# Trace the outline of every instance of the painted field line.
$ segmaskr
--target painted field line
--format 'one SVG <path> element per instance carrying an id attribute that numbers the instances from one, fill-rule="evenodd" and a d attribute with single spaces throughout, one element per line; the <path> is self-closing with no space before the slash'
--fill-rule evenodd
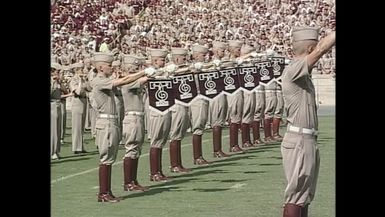
<path id="1" fill-rule="evenodd" d="M 95 171 L 99 169 L 99 167 L 95 167 L 97 168 L 94 168 L 77 173 L 61 177 L 54 180 L 51 180 L 51 184 L 53 184 L 67 179 L 82 175 Z M 114 162 L 113 166 L 119 165 L 123 163 L 123 161 L 119 161 L 115 163 Z M 181 147 L 185 147 L 186 146 L 191 145 L 191 143 L 189 143 L 181 146 Z M 213 139 L 208 139 L 201 141 L 204 142 L 210 141 Z M 142 155 L 141 156 L 141 157 L 150 155 L 148 154 L 150 153 L 146 153 Z M 169 150 L 169 148 L 164 148 L 161 150 L 165 151 Z M 222 137 L 225 138 L 230 136 L 228 135 L 226 135 Z"/>

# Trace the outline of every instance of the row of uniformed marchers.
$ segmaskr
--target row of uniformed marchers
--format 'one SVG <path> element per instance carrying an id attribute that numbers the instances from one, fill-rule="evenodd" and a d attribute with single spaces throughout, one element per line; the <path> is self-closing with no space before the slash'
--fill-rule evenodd
<path id="1" fill-rule="evenodd" d="M 51 66 L 51 159 L 57 159 L 65 128 L 63 113 L 63 98 L 72 97 L 72 138 L 73 150 L 76 154 L 84 152 L 83 135 L 86 122 L 90 125 L 99 153 L 99 188 L 98 201 L 107 202 L 118 202 L 119 198 L 114 196 L 111 191 L 111 166 L 116 160 L 119 143 L 125 146 L 124 167 L 124 191 L 147 191 L 148 188 L 140 185 L 137 179 L 138 161 L 144 141 L 146 129 L 150 140 L 150 181 L 162 182 L 169 180 L 162 170 L 162 149 L 169 140 L 170 160 L 170 172 L 187 173 L 191 171 L 182 165 L 181 143 L 189 127 L 192 133 L 193 163 L 199 165 L 207 165 L 211 163 L 204 159 L 202 151 L 202 135 L 208 122 L 212 129 L 213 156 L 219 158 L 232 156 L 222 150 L 222 131 L 225 124 L 229 123 L 229 152 L 243 153 L 245 149 L 257 147 L 264 143 L 282 142 L 279 130 L 284 110 L 286 110 L 288 126 L 282 145 L 283 163 L 288 185 L 285 191 L 285 217 L 306 216 L 307 208 L 314 196 L 319 166 L 319 156 L 316 141 L 318 127 L 313 86 L 310 77 L 311 68 L 334 43 L 333 33 L 318 43 L 318 33 L 316 29 L 305 27 L 293 30 L 293 49 L 296 56 L 284 71 L 285 64 L 289 61 L 271 51 L 256 53 L 254 48 L 239 41 L 213 42 L 211 61 L 207 61 L 208 48 L 198 44 L 192 45 L 192 61 L 187 61 L 188 48 L 171 48 L 170 62 L 166 66 L 167 49 L 149 49 L 150 62 L 140 57 L 132 55 L 124 55 L 121 61 L 114 61 L 113 55 L 108 53 L 94 53 L 87 66 L 77 63 L 65 69 L 55 62 Z M 73 70 L 74 76 L 66 82 L 64 77 L 58 72 Z M 260 136 L 260 128 L 262 124 L 264 133 L 264 142 Z M 238 132 L 241 131 L 241 145 L 238 140 Z M 231 56 L 224 56 L 227 49 Z"/>

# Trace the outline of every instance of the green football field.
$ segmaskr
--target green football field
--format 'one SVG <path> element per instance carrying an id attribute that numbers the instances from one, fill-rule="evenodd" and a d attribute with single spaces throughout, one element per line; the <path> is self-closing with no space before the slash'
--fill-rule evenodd
<path id="1" fill-rule="evenodd" d="M 122 187 L 123 179 L 122 158 L 124 154 L 124 149 L 120 148 L 117 160 L 113 167 L 112 176 L 112 190 L 115 196 L 119 196 L 124 199 L 119 203 L 97 203 L 98 183 L 98 154 L 95 144 L 89 133 L 85 134 L 86 149 L 89 153 L 75 156 L 71 150 L 70 119 L 67 123 L 67 132 L 64 144 L 61 151 L 61 160 L 51 162 L 51 217 L 58 217 L 151 217 L 244 217 L 282 217 L 282 202 L 285 185 L 279 144 L 266 145 L 250 150 L 244 154 L 236 154 L 228 158 L 216 159 L 212 158 L 212 133 L 208 130 L 203 137 L 203 151 L 205 159 L 215 162 L 208 166 L 195 166 L 192 162 L 192 155 L 191 134 L 187 135 L 182 142 L 182 159 L 185 167 L 194 169 L 190 174 L 176 174 L 168 172 L 169 160 L 168 143 L 163 150 L 163 172 L 175 178 L 171 181 L 165 183 L 149 182 L 149 143 L 145 142 L 139 163 L 138 178 L 141 184 L 150 187 L 150 191 L 142 193 L 125 192 Z M 320 124 L 319 145 L 321 157 L 321 165 L 316 196 L 309 209 L 309 217 L 335 217 L 335 116 L 325 116 L 319 118 Z M 223 130 L 223 150 L 228 154 L 228 127 Z M 285 130 L 281 127 L 282 136 Z M 66 116 L 71 116 L 69 111 Z"/>

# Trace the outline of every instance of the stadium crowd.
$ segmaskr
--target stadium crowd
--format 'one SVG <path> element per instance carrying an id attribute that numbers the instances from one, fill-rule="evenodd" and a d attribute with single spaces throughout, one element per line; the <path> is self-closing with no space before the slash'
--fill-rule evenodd
<path id="1" fill-rule="evenodd" d="M 292 58 L 292 50 L 290 44 L 290 33 L 293 26 L 314 26 L 320 28 L 321 39 L 330 31 L 335 29 L 335 6 L 333 1 L 309 0 L 305 1 L 297 0 L 214 0 L 210 1 L 176 0 L 59 0 L 52 3 L 51 18 L 51 34 L 52 44 L 51 61 L 66 66 L 75 63 L 88 61 L 93 52 L 114 52 L 116 60 L 121 60 L 123 54 L 132 54 L 142 56 L 148 59 L 147 48 L 164 48 L 179 47 L 190 48 L 195 42 L 212 48 L 212 41 L 242 40 L 246 44 L 253 46 L 258 53 L 270 49 L 288 58 Z M 335 50 L 330 53 L 324 56 L 319 63 L 317 69 L 322 74 L 335 74 L 334 64 Z"/>

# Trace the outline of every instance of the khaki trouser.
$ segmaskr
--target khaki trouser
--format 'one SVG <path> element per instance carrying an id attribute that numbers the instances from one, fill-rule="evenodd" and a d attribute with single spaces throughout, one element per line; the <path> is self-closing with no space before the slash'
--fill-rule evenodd
<path id="1" fill-rule="evenodd" d="M 227 96 L 225 95 L 220 95 L 220 96 L 211 101 L 210 105 L 209 103 L 210 115 L 211 127 L 222 126 L 223 126 L 226 121 L 227 111 L 228 107 L 227 100 Z"/>
<path id="2" fill-rule="evenodd" d="M 241 123 L 242 119 L 243 109 L 244 104 L 243 91 L 241 90 L 242 91 L 238 91 L 236 94 L 228 96 L 227 97 L 229 105 L 228 108 L 228 118 L 230 118 L 230 122 L 233 123 Z"/>
<path id="3" fill-rule="evenodd" d="M 175 104 L 171 110 L 170 110 L 172 118 L 171 119 L 170 136 L 170 140 L 182 140 L 184 137 L 189 126 L 190 126 L 189 111 L 189 107 L 183 106 L 184 105 Z"/>
<path id="4" fill-rule="evenodd" d="M 64 140 L 65 133 L 66 129 L 66 117 L 67 119 L 66 113 L 67 115 L 66 108 L 66 100 L 64 99 L 65 100 L 61 100 L 61 118 L 60 139 L 63 140 Z"/>
<path id="5" fill-rule="evenodd" d="M 114 163 L 116 159 L 118 151 L 119 141 L 119 132 L 118 121 L 117 119 L 97 118 L 95 127 L 96 131 L 96 138 L 95 142 L 98 147 L 100 163 L 103 164 L 110 165 Z"/>
<path id="6" fill-rule="evenodd" d="M 276 95 L 275 90 L 265 90 L 265 103 L 264 118 L 266 119 L 270 119 L 274 117 L 274 113 L 277 103 L 277 99 Z"/>
<path id="7" fill-rule="evenodd" d="M 87 99 L 86 113 L 85 124 L 84 128 L 88 130 L 92 129 L 91 128 L 91 123 L 90 112 L 91 108 L 90 103 L 89 104 Z"/>
<path id="8" fill-rule="evenodd" d="M 86 115 L 86 107 L 87 102 L 86 98 L 78 98 L 74 97 L 72 100 L 71 114 L 72 116 L 71 123 L 72 121 L 72 151 L 81 151 L 84 149 L 83 144 L 83 135 L 85 123 Z"/>
<path id="9" fill-rule="evenodd" d="M 256 105 L 256 93 L 254 92 L 249 93 L 245 91 L 243 93 L 244 103 L 243 108 L 242 123 L 249 124 L 253 123 L 255 111 Z"/>
<path id="10" fill-rule="evenodd" d="M 145 116 L 143 117 L 145 118 L 144 123 L 145 130 L 147 131 L 147 135 L 149 135 L 149 113 L 150 115 L 149 106 L 149 102 L 148 93 L 146 90 L 143 95 L 144 109 Z"/>
<path id="11" fill-rule="evenodd" d="M 92 137 L 96 138 L 96 128 L 95 130 L 97 115 L 98 117 L 98 111 L 96 109 L 92 108 L 91 108 L 90 112 L 91 124 L 91 133 Z"/>
<path id="12" fill-rule="evenodd" d="M 208 117 L 209 103 L 207 100 L 203 99 L 195 99 L 197 100 L 193 101 L 190 107 L 192 131 L 193 134 L 198 135 L 202 135 L 205 128 L 205 125 L 207 121 Z"/>
<path id="13" fill-rule="evenodd" d="M 143 115 L 131 114 L 126 114 L 123 120 L 123 130 L 122 141 L 125 145 L 125 150 L 126 148 L 125 155 L 123 155 L 127 158 L 136 159 L 140 156 L 144 139 L 144 113 Z"/>
<path id="14" fill-rule="evenodd" d="M 283 164 L 287 185 L 284 194 L 284 202 L 300 205 L 304 205 L 308 204 L 313 200 L 315 193 L 319 170 L 320 161 L 319 150 L 316 142 L 317 138 L 311 135 L 286 132 L 281 145 L 281 151 L 283 160 Z"/>
<path id="15" fill-rule="evenodd" d="M 265 102 L 265 92 L 263 91 L 257 91 L 255 95 L 256 98 L 255 103 L 256 101 L 254 116 L 254 121 L 260 121 L 264 118 Z"/>
<path id="16" fill-rule="evenodd" d="M 117 112 L 118 119 L 118 123 L 120 134 L 118 135 L 122 135 L 122 122 L 124 118 L 124 108 L 123 97 L 121 96 L 115 96 L 115 101 Z M 119 140 L 123 139 L 120 136 Z"/>
<path id="17" fill-rule="evenodd" d="M 96 131 L 95 127 L 96 123 L 96 120 L 98 116 L 98 112 L 96 108 L 97 106 L 92 96 L 92 94 L 89 98 L 90 110 L 89 109 L 90 115 L 91 130 L 91 134 L 93 138 L 96 138 Z"/>
<path id="18" fill-rule="evenodd" d="M 166 143 L 168 139 L 169 134 L 171 125 L 171 113 L 169 112 L 163 115 L 151 110 L 150 109 L 149 123 L 149 127 L 151 146 L 153 148 L 163 148 Z"/>
<path id="19" fill-rule="evenodd" d="M 51 130 L 50 135 L 51 133 L 50 140 L 51 152 L 51 156 L 54 154 L 58 154 L 60 151 L 61 142 L 60 144 L 61 122 L 61 103 L 58 101 L 54 101 L 52 102 L 51 103 L 51 119 L 50 123 L 51 127 Z"/>
<path id="20" fill-rule="evenodd" d="M 281 90 L 277 90 L 276 93 L 277 102 L 276 107 L 274 113 L 274 118 L 282 118 L 283 114 L 284 106 L 283 95 Z"/>

